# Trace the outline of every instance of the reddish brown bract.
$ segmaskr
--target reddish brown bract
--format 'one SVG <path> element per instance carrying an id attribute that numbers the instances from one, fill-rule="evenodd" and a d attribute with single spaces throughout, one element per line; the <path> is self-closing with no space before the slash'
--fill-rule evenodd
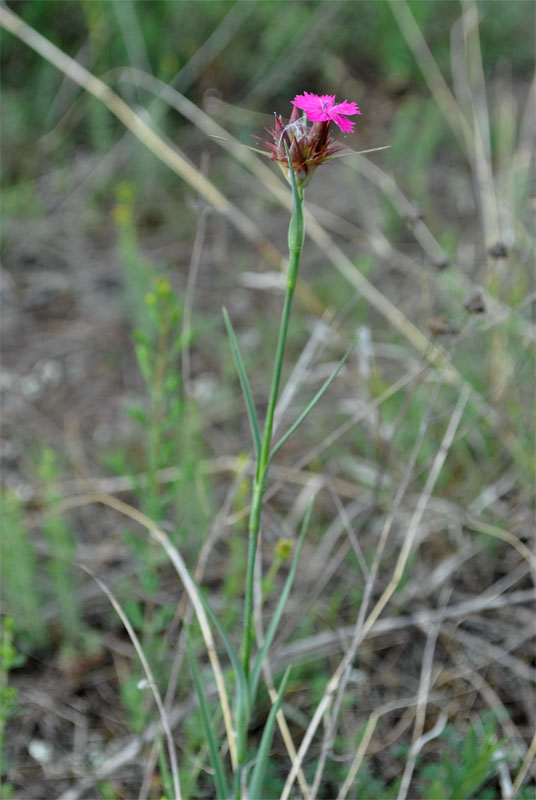
<path id="1" fill-rule="evenodd" d="M 310 125 L 294 105 L 288 124 L 286 124 L 281 116 L 275 115 L 275 125 L 273 130 L 266 129 L 271 136 L 272 141 L 259 139 L 261 147 L 267 151 L 267 156 L 279 164 L 288 180 L 289 176 L 288 162 L 285 148 L 285 142 L 289 151 L 298 186 L 303 188 L 307 184 L 316 168 L 327 161 L 334 154 L 344 148 L 329 133 L 330 120 L 317 122 Z"/>

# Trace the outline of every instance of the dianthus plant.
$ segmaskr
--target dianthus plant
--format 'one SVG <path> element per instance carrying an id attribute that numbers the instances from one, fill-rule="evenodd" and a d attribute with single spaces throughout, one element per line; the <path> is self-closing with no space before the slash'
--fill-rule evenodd
<path id="1" fill-rule="evenodd" d="M 253 659 L 253 609 L 254 569 L 261 524 L 262 508 L 270 463 L 277 451 L 304 420 L 334 379 L 351 352 L 351 347 L 311 402 L 276 444 L 272 446 L 272 433 L 291 308 L 304 241 L 304 214 L 303 209 L 304 189 L 316 169 L 334 157 L 344 146 L 330 135 L 331 121 L 343 132 L 352 132 L 355 124 L 347 118 L 360 113 L 357 104 L 345 100 L 337 105 L 334 95 L 318 95 L 306 92 L 295 97 L 290 120 L 286 124 L 281 116 L 276 115 L 270 141 L 261 141 L 262 153 L 279 164 L 292 187 L 292 211 L 288 233 L 289 255 L 285 294 L 267 409 L 262 434 L 237 340 L 228 315 L 224 309 L 224 317 L 247 408 L 255 453 L 256 465 L 250 509 L 242 644 L 240 658 L 235 652 L 212 614 L 212 618 L 223 636 L 236 673 L 237 692 L 234 716 L 234 798 L 257 798 L 262 796 L 262 784 L 275 723 L 275 716 L 280 704 L 288 675 L 288 669 L 280 685 L 277 700 L 271 708 L 253 768 L 247 769 L 247 733 L 263 664 L 274 636 L 292 585 L 311 510 L 306 513 L 288 577 L 267 630 L 262 647 Z M 226 782 L 223 767 L 215 747 L 211 747 L 217 794 L 226 797 Z M 207 736 L 211 734 L 207 722 Z"/>

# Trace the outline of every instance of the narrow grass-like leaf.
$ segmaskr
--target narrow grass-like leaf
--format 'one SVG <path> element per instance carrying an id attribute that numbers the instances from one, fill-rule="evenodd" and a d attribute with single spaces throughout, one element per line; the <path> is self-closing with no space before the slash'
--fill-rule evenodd
<path id="1" fill-rule="evenodd" d="M 331 374 L 295 422 L 271 450 L 269 458 L 269 464 L 275 454 L 303 422 L 315 406 L 337 376 L 352 352 L 359 337 L 359 333 L 355 338 L 343 357 Z"/>
<path id="2" fill-rule="evenodd" d="M 303 519 L 300 534 L 292 564 L 276 608 L 273 614 L 264 639 L 263 645 L 257 656 L 251 673 L 250 682 L 250 702 L 253 704 L 257 689 L 261 671 L 264 660 L 273 641 L 280 620 L 287 602 L 296 573 L 297 567 L 311 515 L 314 499 L 313 497 L 308 505 Z"/>
<path id="3" fill-rule="evenodd" d="M 367 149 L 360 151 L 352 151 L 345 153 L 331 156 L 327 157 L 325 162 L 341 158 L 374 152 L 382 150 L 389 149 L 393 146 L 387 145 L 383 146 Z"/>
<path id="4" fill-rule="evenodd" d="M 190 640 L 188 631 L 185 627 L 187 649 L 190 666 L 195 688 L 197 693 L 203 726 L 209 749 L 210 758 L 214 772 L 214 783 L 218 800 L 226 800 L 229 796 L 225 778 L 225 770 L 219 752 L 210 721 L 208 707 L 204 693 L 202 682 L 195 657 Z"/>
<path id="5" fill-rule="evenodd" d="M 250 709 L 248 685 L 243 667 L 240 659 L 235 649 L 228 638 L 220 623 L 209 604 L 200 591 L 198 589 L 198 594 L 207 612 L 221 637 L 224 644 L 236 676 L 237 686 L 237 700 L 239 707 L 244 709 L 245 719 L 249 718 L 249 711 Z"/>
<path id="6" fill-rule="evenodd" d="M 158 762 L 162 784 L 164 789 L 164 797 L 173 798 L 173 789 L 171 777 L 167 764 L 164 749 L 160 734 L 157 740 Z"/>
<path id="7" fill-rule="evenodd" d="M 256 153 L 265 157 L 270 157 L 269 151 L 247 145 L 237 141 L 213 134 L 209 134 L 210 138 L 225 142 L 248 150 Z"/>
<path id="8" fill-rule="evenodd" d="M 223 314 L 233 356 L 244 396 L 253 439 L 257 460 L 258 460 L 261 448 L 261 439 L 259 426 L 247 376 L 238 346 L 238 342 L 229 316 L 225 307 L 223 307 Z"/>
<path id="9" fill-rule="evenodd" d="M 267 720 L 265 726 L 258 751 L 257 759 L 252 774 L 248 790 L 248 797 L 253 799 L 263 797 L 262 790 L 262 786 L 268 762 L 270 749 L 272 741 L 277 711 L 279 710 L 290 672 L 291 668 L 290 665 L 285 671 L 281 682 L 276 700 L 272 706 Z"/>

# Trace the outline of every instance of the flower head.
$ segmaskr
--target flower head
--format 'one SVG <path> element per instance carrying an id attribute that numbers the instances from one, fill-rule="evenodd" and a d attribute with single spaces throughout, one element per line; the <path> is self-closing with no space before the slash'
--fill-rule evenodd
<path id="1" fill-rule="evenodd" d="M 269 131 L 272 141 L 260 140 L 260 144 L 271 158 L 279 164 L 288 179 L 289 169 L 285 145 L 288 149 L 298 186 L 303 188 L 309 181 L 315 169 L 343 148 L 329 133 L 331 119 L 344 131 L 353 131 L 354 124 L 345 118 L 344 114 L 348 115 L 360 113 L 356 104 L 345 101 L 335 106 L 335 96 L 319 96 L 309 93 L 297 96 L 292 102 L 294 107 L 289 122 L 285 124 L 281 116 L 276 115 L 274 129 Z M 306 115 L 299 116 L 298 108 L 304 110 Z M 310 127 L 307 120 L 313 123 Z"/>
<path id="2" fill-rule="evenodd" d="M 292 102 L 294 106 L 304 111 L 311 122 L 332 120 L 344 132 L 353 132 L 355 123 L 345 117 L 361 113 L 356 103 L 345 100 L 337 105 L 335 102 L 335 95 L 317 95 L 313 93 L 305 92 L 303 95 L 297 95 Z"/>

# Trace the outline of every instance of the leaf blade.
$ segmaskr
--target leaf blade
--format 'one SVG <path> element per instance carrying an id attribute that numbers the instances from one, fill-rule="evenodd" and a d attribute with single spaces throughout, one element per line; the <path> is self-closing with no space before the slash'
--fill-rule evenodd
<path id="1" fill-rule="evenodd" d="M 242 704 L 246 720 L 249 716 L 249 697 L 248 684 L 242 664 L 235 649 L 228 638 L 220 623 L 205 597 L 198 589 L 198 595 L 205 609 L 209 615 L 223 641 L 236 676 L 237 686 L 237 701 L 239 705 Z"/>
<path id="2" fill-rule="evenodd" d="M 268 463 L 270 463 L 275 454 L 302 423 L 313 409 L 334 380 L 344 365 L 354 349 L 360 334 L 358 333 L 343 357 L 311 401 L 293 424 L 272 449 L 269 456 Z"/>
<path id="3" fill-rule="evenodd" d="M 247 376 L 239 348 L 237 339 L 229 316 L 224 306 L 223 311 L 224 320 L 240 382 L 246 405 L 257 461 L 259 458 L 261 447 L 261 437 L 255 408 Z"/>
<path id="4" fill-rule="evenodd" d="M 285 671 L 278 692 L 276 700 L 272 706 L 264 729 L 259 748 L 257 760 L 254 768 L 248 790 L 248 796 L 252 798 L 262 798 L 262 785 L 268 761 L 269 751 L 271 744 L 275 725 L 276 715 L 279 710 L 290 672 L 291 665 Z"/>
<path id="5" fill-rule="evenodd" d="M 214 772 L 214 781 L 218 800 L 225 800 L 229 795 L 226 783 L 224 766 L 221 760 L 209 717 L 208 706 L 203 689 L 202 683 L 192 646 L 188 630 L 185 627 L 187 652 L 195 688 L 198 697 L 201 716 L 208 744 L 210 758 Z"/>
<path id="6" fill-rule="evenodd" d="M 314 502 L 314 498 L 312 498 L 307 507 L 302 523 L 302 525 L 292 564 L 284 587 L 266 633 L 262 648 L 257 655 L 250 678 L 250 703 L 253 704 L 259 681 L 263 662 L 272 643 L 285 606 L 288 599 L 295 576 L 305 537 L 308 527 Z"/>

